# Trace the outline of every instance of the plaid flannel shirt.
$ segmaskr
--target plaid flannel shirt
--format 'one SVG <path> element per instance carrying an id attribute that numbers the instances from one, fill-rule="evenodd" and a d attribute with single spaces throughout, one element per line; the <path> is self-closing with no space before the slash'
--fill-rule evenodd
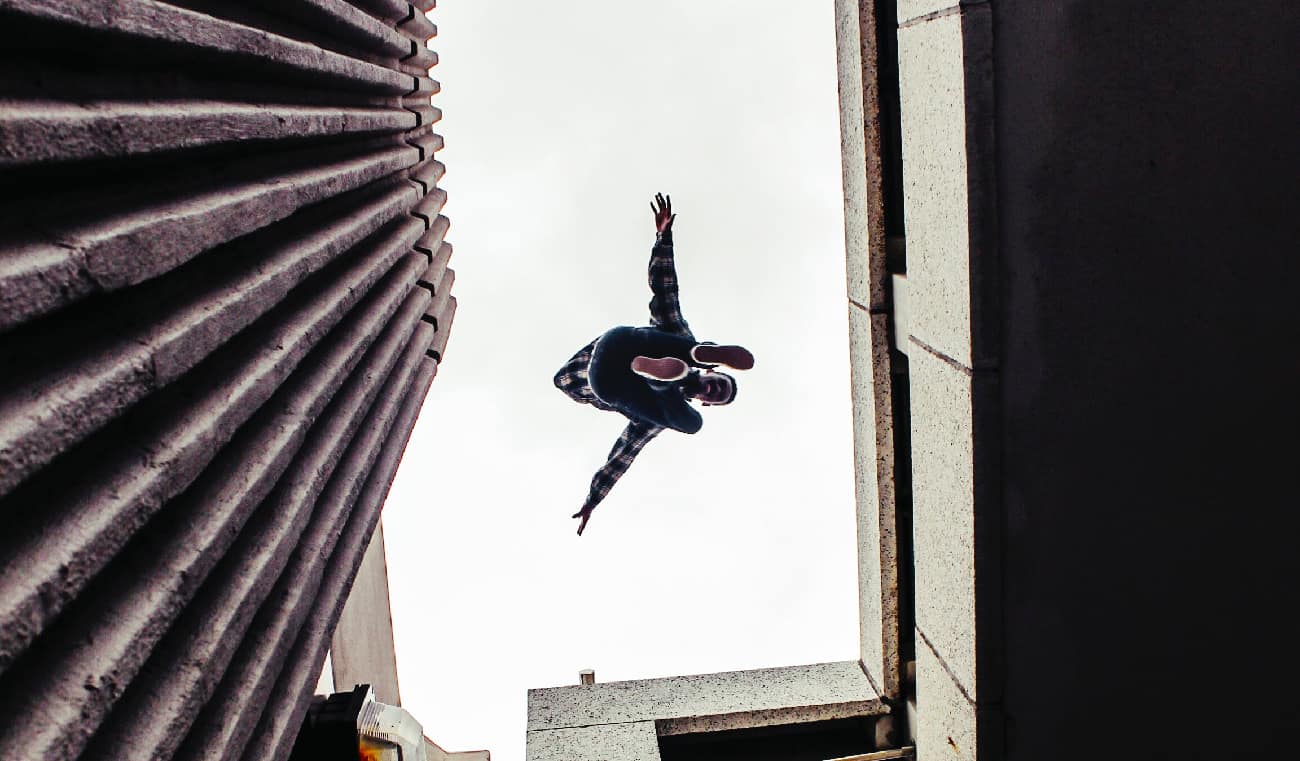
<path id="1" fill-rule="evenodd" d="M 665 332 L 693 338 L 688 324 L 681 313 L 673 253 L 672 235 L 670 230 L 659 235 L 652 250 L 648 270 L 648 277 L 652 295 L 649 306 L 651 326 Z M 626 427 L 610 451 L 605 464 L 594 475 L 583 509 L 589 511 L 597 506 L 626 471 L 644 446 L 665 428 L 632 420 Z M 596 339 L 576 353 L 554 377 L 555 385 L 575 401 L 608 411 L 618 411 L 594 395 L 589 383 L 589 367 Z"/>

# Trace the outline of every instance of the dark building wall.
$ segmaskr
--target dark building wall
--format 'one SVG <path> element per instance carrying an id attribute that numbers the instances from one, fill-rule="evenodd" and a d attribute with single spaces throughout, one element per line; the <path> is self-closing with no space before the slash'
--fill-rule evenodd
<path id="1" fill-rule="evenodd" d="M 446 345 L 455 308 L 438 160 L 428 40 L 436 31 L 423 14 L 434 2 L 294 0 L 281 3 L 0 0 L 0 561 L 0 756 L 47 759 L 249 759 L 277 757 L 290 746 L 414 420 Z"/>
<path id="2" fill-rule="evenodd" d="M 1290 608 L 1300 564 L 1295 548 L 1297 384 L 1300 380 L 1298 291 L 1300 70 L 1296 65 L 1300 10 L 1289 0 L 1228 4 L 1212 2 L 1003 2 L 992 2 L 997 136 L 997 222 L 1000 236 L 1006 628 L 1006 758 L 1093 758 L 1096 741 L 1112 743 L 1130 758 L 1282 757 L 1294 753 L 1294 669 L 1287 654 L 1299 635 Z"/>

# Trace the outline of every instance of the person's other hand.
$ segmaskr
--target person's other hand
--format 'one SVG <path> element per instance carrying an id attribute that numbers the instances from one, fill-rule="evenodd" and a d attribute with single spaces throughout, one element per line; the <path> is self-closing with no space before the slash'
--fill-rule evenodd
<path id="1" fill-rule="evenodd" d="M 575 518 L 580 518 L 581 520 L 576 533 L 581 536 L 590 517 L 591 516 L 592 508 L 584 507 L 584 508 L 570 517 Z"/>
<path id="2" fill-rule="evenodd" d="M 657 193 L 655 196 L 655 201 L 651 204 L 654 215 L 656 228 L 658 233 L 663 233 L 670 230 L 676 215 L 672 213 L 670 196 Z"/>

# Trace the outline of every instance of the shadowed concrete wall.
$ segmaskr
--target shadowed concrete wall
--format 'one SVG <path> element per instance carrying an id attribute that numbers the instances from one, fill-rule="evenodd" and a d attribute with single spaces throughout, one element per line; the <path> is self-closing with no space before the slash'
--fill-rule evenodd
<path id="1" fill-rule="evenodd" d="M 1219 749 L 1234 758 L 1291 756 L 1300 722 L 1293 708 L 1297 670 L 1288 654 L 1300 638 L 1289 601 L 1300 564 L 1295 548 L 1297 389 L 1300 384 L 1300 256 L 1300 142 L 1300 70 L 1296 64 L 1300 6 L 1287 0 L 1224 5 L 1216 2 L 1001 2 L 993 3 L 1000 267 L 1003 397 L 1007 759 L 1091 758 L 1078 739 L 1097 732 L 1096 709 L 1123 703 L 1135 714 L 1103 731 L 1133 758 L 1211 758 Z M 1208 732 L 1188 725 L 1196 714 L 1226 723 Z"/>
<path id="2" fill-rule="evenodd" d="M 276 757 L 291 744 L 419 407 L 444 350 L 454 311 L 438 148 L 429 68 L 438 59 L 424 44 L 436 31 L 423 13 L 433 2 L 302 0 L 273 4 L 186 1 L 59 2 L 0 0 L 0 488 L 0 756 L 55 759 L 228 759 Z"/>
<path id="3" fill-rule="evenodd" d="M 1111 751 L 1133 758 L 1269 758 L 1293 755 L 1295 670 L 1287 654 L 1299 635 L 1285 591 L 1296 577 L 1294 456 L 1296 449 L 1300 266 L 1297 262 L 1300 86 L 1293 41 L 1300 38 L 1300 7 L 1280 0 L 1251 3 L 983 0 L 898 0 L 898 30 L 909 318 L 907 325 L 916 588 L 917 751 L 919 759 L 1089 759 Z"/>

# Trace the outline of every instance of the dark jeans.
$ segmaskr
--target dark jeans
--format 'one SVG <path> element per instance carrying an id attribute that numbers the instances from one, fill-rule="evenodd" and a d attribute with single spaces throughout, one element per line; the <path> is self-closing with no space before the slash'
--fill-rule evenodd
<path id="1" fill-rule="evenodd" d="M 689 404 L 684 392 L 683 381 L 667 382 L 652 381 L 636 374 L 630 368 L 631 361 L 638 355 L 653 357 L 676 357 L 692 365 L 696 365 L 690 356 L 690 349 L 698 343 L 693 338 L 671 334 L 649 327 L 616 327 L 604 333 L 596 343 L 589 368 L 589 380 L 592 390 L 599 398 L 617 409 L 630 419 L 693 434 L 702 428 L 702 415 Z"/>

